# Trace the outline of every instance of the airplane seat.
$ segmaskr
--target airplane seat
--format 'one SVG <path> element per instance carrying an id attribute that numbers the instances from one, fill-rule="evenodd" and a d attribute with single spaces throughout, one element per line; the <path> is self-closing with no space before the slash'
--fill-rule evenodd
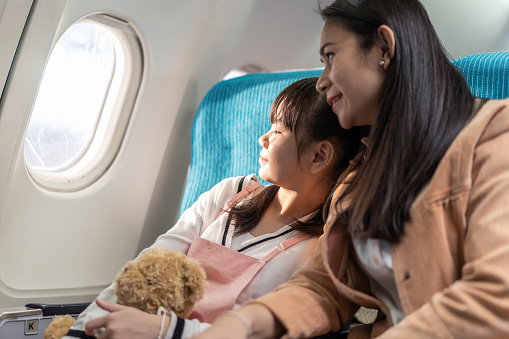
<path id="1" fill-rule="evenodd" d="M 492 53 L 479 53 L 452 60 L 452 63 L 463 73 L 474 96 L 489 99 L 503 99 L 509 97 L 509 52 L 496 52 Z"/>
<path id="2" fill-rule="evenodd" d="M 193 124 L 191 143 L 191 161 L 188 173 L 188 177 L 180 209 L 180 214 L 197 200 L 198 196 L 223 179 L 229 177 L 257 173 L 260 148 L 257 141 L 260 136 L 270 129 L 269 114 L 272 102 L 281 90 L 293 82 L 305 77 L 318 76 L 322 70 L 300 70 L 274 73 L 257 73 L 222 81 L 213 86 L 205 96 L 197 111 Z M 474 95 L 485 98 L 498 99 L 509 97 L 509 51 L 500 53 L 480 53 L 457 59 L 451 61 L 465 76 Z M 46 326 L 51 322 L 52 314 L 77 314 L 71 310 L 78 305 L 49 305 L 41 309 L 27 303 L 26 307 L 13 309 L 0 309 L 0 338 L 21 338 L 42 339 Z M 335 333 L 322 336 L 320 338 L 337 338 L 342 336 Z M 361 323 L 369 322 L 373 319 L 355 319 Z"/>

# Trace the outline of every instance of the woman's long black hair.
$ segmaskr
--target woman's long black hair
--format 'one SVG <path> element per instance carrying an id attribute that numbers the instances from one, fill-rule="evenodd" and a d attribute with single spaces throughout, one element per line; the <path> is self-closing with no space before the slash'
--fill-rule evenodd
<path id="1" fill-rule="evenodd" d="M 327 198 L 336 184 L 338 177 L 348 166 L 350 161 L 360 149 L 362 135 L 366 133 L 364 128 L 355 128 L 348 130 L 343 129 L 339 124 L 338 119 L 326 101 L 326 96 L 316 91 L 317 76 L 296 81 L 283 90 L 277 97 L 271 106 L 270 119 L 272 123 L 280 122 L 294 133 L 299 157 L 309 144 L 318 141 L 330 141 L 334 147 L 334 162 L 331 169 L 323 179 L 329 188 L 322 204 L 316 208 L 311 217 L 305 222 L 296 220 L 290 225 L 294 228 L 308 234 L 319 235 L 323 233 L 324 215 L 327 215 L 330 202 Z M 231 209 L 230 214 L 237 235 L 248 232 L 258 224 L 267 208 L 273 200 L 279 188 L 275 185 L 271 185 L 250 200 L 238 205 Z"/>
<path id="2" fill-rule="evenodd" d="M 378 36 L 377 29 L 384 24 L 392 29 L 395 39 L 395 53 L 386 72 L 386 78 L 380 102 L 380 112 L 370 134 L 369 145 L 364 163 L 345 193 L 352 196 L 351 206 L 340 216 L 352 232 L 359 232 L 369 237 L 384 239 L 393 243 L 398 242 L 404 232 L 404 223 L 409 220 L 409 210 L 415 199 L 430 180 L 446 151 L 456 136 L 473 115 L 475 100 L 463 76 L 451 63 L 421 3 L 417 0 L 337 0 L 330 5 L 319 9 L 319 13 L 326 22 L 338 23 L 358 36 L 361 48 L 367 50 L 378 41 L 388 51 L 387 44 Z"/>

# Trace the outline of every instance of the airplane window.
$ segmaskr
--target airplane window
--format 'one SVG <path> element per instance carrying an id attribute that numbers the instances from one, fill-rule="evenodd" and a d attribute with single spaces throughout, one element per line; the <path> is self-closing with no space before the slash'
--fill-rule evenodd
<path id="1" fill-rule="evenodd" d="M 35 182 L 46 189 L 61 191 L 74 191 L 88 186 L 103 174 L 112 162 L 120 146 L 141 80 L 142 62 L 141 48 L 135 31 L 127 22 L 102 14 L 94 14 L 74 24 L 65 31 L 52 50 L 42 79 L 27 130 L 24 145 L 24 157 L 28 171 Z"/>
<path id="2" fill-rule="evenodd" d="M 50 171 L 61 171 L 68 168 L 76 163 L 90 146 L 103 106 L 115 65 L 115 55 L 112 36 L 108 29 L 97 24 L 86 22 L 72 25 L 63 35 L 57 43 L 52 52 L 41 83 L 26 136 L 24 152 L 26 160 L 33 170 Z"/>

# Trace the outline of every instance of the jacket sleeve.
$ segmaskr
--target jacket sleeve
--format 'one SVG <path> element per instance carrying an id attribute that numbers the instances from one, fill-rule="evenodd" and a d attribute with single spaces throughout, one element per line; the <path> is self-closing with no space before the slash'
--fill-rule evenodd
<path id="1" fill-rule="evenodd" d="M 326 238 L 322 235 L 315 250 L 307 265 L 296 273 L 288 282 L 281 285 L 273 292 L 253 301 L 253 303 L 260 303 L 269 308 L 286 330 L 285 338 L 303 338 L 312 337 L 332 331 L 337 331 L 348 322 L 358 308 L 339 295 L 338 291 L 324 266 L 323 253 L 323 245 Z"/>
<path id="2" fill-rule="evenodd" d="M 466 227 L 463 233 L 463 250 L 464 262 L 460 274 L 461 278 L 453 283 L 447 288 L 433 295 L 430 301 L 409 315 L 394 327 L 383 333 L 382 338 L 509 338 L 509 108 L 502 108 L 493 115 L 480 135 L 470 160 L 471 185 L 464 216 Z"/>

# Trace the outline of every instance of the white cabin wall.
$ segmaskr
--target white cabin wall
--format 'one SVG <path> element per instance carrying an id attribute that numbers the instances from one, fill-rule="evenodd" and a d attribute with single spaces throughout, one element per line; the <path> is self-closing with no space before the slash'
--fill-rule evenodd
<path id="1" fill-rule="evenodd" d="M 487 1 L 473 0 L 421 0 L 429 15 L 430 19 L 443 43 L 453 59 L 463 57 L 471 54 L 484 52 L 509 51 L 509 39 L 506 38 L 509 34 L 509 0 L 491 0 Z"/>
<path id="2" fill-rule="evenodd" d="M 24 33 L 17 48 L 16 57 L 12 65 L 3 63 L 2 59 L 2 67 L 9 67 L 9 77 L 4 88 L 0 105 L 0 135 L 2 139 L 0 143 L 0 257 L 0 306 L 5 307 L 13 305 L 21 295 L 30 295 L 31 291 L 23 292 L 10 284 L 18 272 L 25 272 L 37 267 L 41 252 L 27 248 L 23 237 L 9 238 L 12 233 L 16 234 L 20 226 L 16 223 L 5 222 L 6 215 L 11 213 L 10 206 L 6 201 L 10 192 L 19 189 L 11 180 L 17 169 L 16 165 L 18 153 L 23 142 L 24 131 L 30 117 L 31 109 L 38 85 L 58 22 L 66 1 L 47 1 L 41 0 L 35 2 L 31 10 L 31 16 L 24 28 Z M 29 256 L 31 260 L 29 264 L 22 266 L 13 266 L 8 259 L 15 258 L 14 263 L 19 258 Z M 18 210 L 22 209 L 22 206 L 16 206 Z M 32 230 L 24 230 L 26 234 Z M 22 213 L 29 214 L 29 210 Z"/>

